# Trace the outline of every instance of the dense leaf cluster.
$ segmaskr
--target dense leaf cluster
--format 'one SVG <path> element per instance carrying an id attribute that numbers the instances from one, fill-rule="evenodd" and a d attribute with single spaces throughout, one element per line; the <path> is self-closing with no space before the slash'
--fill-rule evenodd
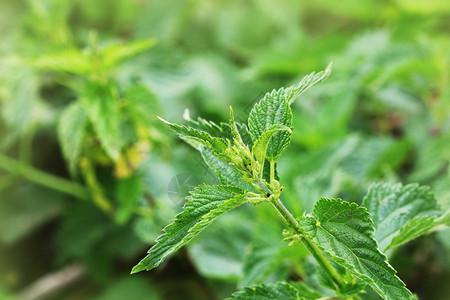
<path id="1" fill-rule="evenodd" d="M 283 187 L 275 176 L 275 163 L 290 143 L 293 120 L 291 104 L 301 93 L 327 77 L 331 70 L 331 64 L 325 71 L 307 76 L 298 84 L 286 89 L 282 88 L 266 94 L 252 109 L 249 116 L 248 125 L 235 123 L 232 110 L 230 123 L 218 125 L 201 119 L 197 121 L 189 120 L 193 127 L 174 124 L 164 121 L 184 140 L 202 153 L 205 160 L 224 185 L 202 185 L 196 188 L 187 199 L 184 209 L 167 227 L 143 260 L 133 268 L 132 273 L 155 268 L 169 255 L 190 241 L 216 218 L 246 202 L 253 204 L 270 203 L 286 221 L 289 229 L 285 231 L 285 240 L 291 240 L 290 245 L 302 242 L 316 259 L 329 282 L 327 286 L 339 296 L 348 297 L 356 296 L 368 285 L 385 299 L 412 299 L 413 295 L 398 277 L 381 250 L 396 247 L 431 230 L 447 221 L 428 188 L 415 185 L 374 184 L 363 199 L 363 206 L 336 199 L 321 198 L 316 204 L 312 213 L 295 220 L 281 202 Z M 305 296 L 293 285 L 283 282 L 277 284 L 249 287 L 233 295 L 238 299 L 315 299 L 323 296 L 318 292 L 311 297 Z M 250 134 L 251 140 L 244 139 Z M 267 165 L 268 172 L 264 172 Z"/>
<path id="2" fill-rule="evenodd" d="M 0 2 L 0 260 L 0 299 L 28 298 L 23 293 L 50 275 L 72 269 L 81 270 L 85 279 L 75 283 L 52 298 L 115 299 L 222 299 L 237 291 L 235 298 L 291 298 L 295 299 L 348 298 L 370 300 L 380 299 L 377 292 L 406 295 L 398 278 L 421 299 L 446 299 L 450 272 L 448 210 L 450 203 L 450 94 L 448 25 L 450 1 L 359 1 L 253 0 L 244 1 L 4 0 Z M 158 270 L 129 277 L 130 266 L 144 256 L 149 244 L 154 244 L 150 254 L 134 271 L 159 264 Z M 309 88 L 325 78 L 329 71 L 298 77 L 323 66 L 331 59 L 334 63 L 334 74 L 316 88 Z M 353 221 L 346 224 L 338 217 L 322 212 L 329 205 Z M 202 155 L 169 133 L 171 128 Z M 361 207 L 365 207 L 374 225 L 370 225 Z M 385 277 L 366 275 L 374 269 Z M 169 254 L 183 246 L 171 260 Z M 376 240 L 378 250 L 369 251 Z M 234 110 L 228 121 L 229 104 Z M 171 121 L 169 126 L 156 117 Z M 156 240 L 168 223 L 165 234 Z"/>

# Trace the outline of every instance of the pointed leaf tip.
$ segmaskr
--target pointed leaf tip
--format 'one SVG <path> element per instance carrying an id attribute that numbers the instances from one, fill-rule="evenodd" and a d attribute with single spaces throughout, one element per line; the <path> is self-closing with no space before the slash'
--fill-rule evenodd
<path id="1" fill-rule="evenodd" d="M 330 62 L 326 68 L 325 67 L 324 73 L 326 76 L 327 77 L 331 74 L 333 66 L 333 62 Z"/>
<path id="2" fill-rule="evenodd" d="M 439 218 L 444 213 L 438 204 L 435 194 L 430 191 L 429 187 L 416 184 L 401 185 L 401 184 L 378 183 L 372 185 L 363 199 L 362 205 L 366 207 L 370 213 L 375 225 L 376 231 L 375 238 L 378 242 L 382 250 L 397 247 L 413 239 L 434 229 L 439 226 L 441 221 Z"/>
<path id="3" fill-rule="evenodd" d="M 157 116 L 158 119 L 163 122 L 169 125 L 173 124 L 171 123 L 159 116 Z"/>

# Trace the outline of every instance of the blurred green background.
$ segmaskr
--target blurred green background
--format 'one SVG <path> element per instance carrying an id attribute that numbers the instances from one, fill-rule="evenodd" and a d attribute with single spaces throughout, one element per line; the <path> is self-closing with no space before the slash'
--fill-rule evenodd
<path id="1" fill-rule="evenodd" d="M 257 283 L 310 278 L 312 260 L 301 246 L 287 248 L 286 243 L 280 243 L 282 226 L 276 215 L 260 206 L 253 209 L 243 208 L 222 218 L 166 263 L 151 272 L 128 275 L 171 217 L 179 211 L 189 190 L 202 182 L 218 182 L 198 154 L 168 131 L 156 117 L 181 122 L 187 107 L 192 118 L 199 116 L 218 122 L 227 120 L 231 104 L 237 119 L 245 122 L 254 103 L 270 90 L 295 83 L 305 74 L 323 69 L 332 60 L 334 64 L 333 73 L 328 80 L 304 94 L 293 104 L 294 126 L 293 143 L 279 162 L 279 174 L 284 185 L 286 205 L 298 215 L 311 209 L 320 196 L 337 197 L 359 203 L 369 184 L 376 181 L 430 184 L 444 210 L 450 207 L 450 0 L 337 1 L 201 0 L 1 0 L 0 5 L 0 299 L 222 299 L 241 287 Z M 388 255 L 391 263 L 410 289 L 422 299 L 448 299 L 450 231 L 444 230 L 421 238 Z M 258 262 L 249 262 L 249 253 L 257 253 Z M 378 299 L 368 292 L 363 299 Z"/>

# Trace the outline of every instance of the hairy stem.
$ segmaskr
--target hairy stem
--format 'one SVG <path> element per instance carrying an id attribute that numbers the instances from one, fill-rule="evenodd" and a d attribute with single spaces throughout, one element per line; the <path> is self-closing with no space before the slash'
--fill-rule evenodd
<path id="1" fill-rule="evenodd" d="M 344 281 L 340 275 L 327 259 L 322 252 L 312 240 L 308 236 L 304 230 L 297 221 L 283 204 L 279 198 L 280 191 L 276 192 L 274 187 L 275 183 L 274 175 L 275 165 L 275 161 L 270 159 L 270 182 L 269 186 L 262 180 L 255 182 L 257 187 L 261 188 L 264 191 L 271 190 L 268 193 L 275 196 L 270 202 L 286 222 L 300 237 L 300 239 L 321 266 L 339 288 L 344 285 Z"/>
<path id="2" fill-rule="evenodd" d="M 86 189 L 82 186 L 74 182 L 55 176 L 32 167 L 24 164 L 16 160 L 10 158 L 4 154 L 0 153 L 0 168 L 10 173 L 15 175 L 19 175 L 33 182 L 41 185 L 73 196 L 80 199 L 85 200 L 89 199 Z"/>
<path id="3" fill-rule="evenodd" d="M 311 253 L 327 274 L 331 277 L 333 281 L 338 287 L 342 287 L 344 283 L 341 276 L 326 258 L 322 252 L 311 240 L 305 233 L 303 229 L 289 211 L 283 204 L 279 198 L 275 200 L 270 202 L 273 206 L 283 218 L 292 229 L 298 234 L 299 234 L 303 243 Z"/>

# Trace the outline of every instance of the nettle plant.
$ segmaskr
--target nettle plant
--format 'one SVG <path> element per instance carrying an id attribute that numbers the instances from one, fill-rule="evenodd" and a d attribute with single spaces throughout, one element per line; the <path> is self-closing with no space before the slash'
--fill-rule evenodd
<path id="1" fill-rule="evenodd" d="M 284 240 L 290 244 L 303 243 L 318 263 L 323 279 L 320 283 L 335 293 L 333 299 L 359 298 L 368 285 L 384 299 L 410 299 L 414 297 L 387 261 L 384 251 L 397 247 L 443 224 L 448 224 L 448 218 L 439 208 L 434 195 L 428 189 L 414 184 L 409 185 L 373 184 L 362 201 L 362 206 L 337 199 L 320 198 L 317 202 L 312 213 L 295 218 L 283 204 L 281 198 L 283 188 L 276 170 L 276 162 L 290 143 L 293 120 L 291 105 L 295 98 L 330 75 L 331 63 L 324 71 L 306 76 L 296 85 L 267 93 L 251 110 L 247 125 L 236 122 L 230 107 L 230 121 L 219 125 L 203 119 L 189 120 L 190 126 L 178 125 L 162 120 L 174 130 L 176 134 L 199 151 L 208 165 L 218 177 L 222 185 L 200 185 L 192 191 L 182 212 L 166 227 L 146 256 L 132 269 L 132 273 L 153 269 L 170 255 L 188 243 L 218 217 L 246 203 L 255 205 L 265 203 L 271 205 L 285 221 L 288 227 L 283 231 Z M 234 299 L 316 299 L 325 297 L 322 293 L 301 282 L 294 283 L 281 282 L 245 288 L 233 295 Z"/>

